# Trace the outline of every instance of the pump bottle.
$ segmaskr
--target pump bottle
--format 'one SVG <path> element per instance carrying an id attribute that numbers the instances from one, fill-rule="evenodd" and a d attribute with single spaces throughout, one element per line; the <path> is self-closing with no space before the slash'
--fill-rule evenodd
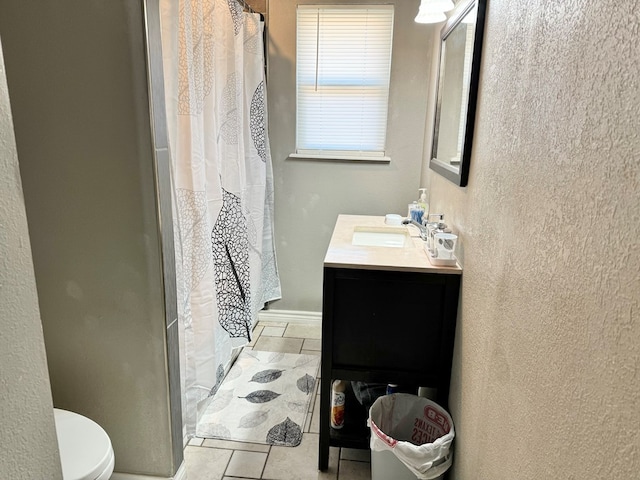
<path id="1" fill-rule="evenodd" d="M 425 223 L 428 218 L 429 212 L 429 206 L 427 194 L 427 189 L 423 187 L 419 189 L 419 197 L 418 204 L 422 207 L 423 211 L 423 219 Z"/>

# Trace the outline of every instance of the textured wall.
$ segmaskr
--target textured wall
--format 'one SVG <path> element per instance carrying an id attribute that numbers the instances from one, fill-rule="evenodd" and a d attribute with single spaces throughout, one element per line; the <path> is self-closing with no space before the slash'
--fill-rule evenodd
<path id="1" fill-rule="evenodd" d="M 145 23 L 142 1 L 67 0 L 53 3 L 2 0 L 0 24 L 29 229 L 54 402 L 56 407 L 73 410 L 96 421 L 108 432 L 113 444 L 117 471 L 170 477 L 177 468 L 172 459 L 167 369 L 165 309 L 154 175 L 154 156 L 145 52 Z"/>
<path id="2" fill-rule="evenodd" d="M 2 52 L 0 47 L 0 366 L 0 422 L 2 433 L 0 437 L 0 471 L 3 478 L 62 479 L 53 415 L 53 410 L 31 253 L 8 96 Z"/>
<path id="3" fill-rule="evenodd" d="M 451 408 L 457 428 L 455 479 L 632 479 L 640 473 L 640 321 L 640 196 L 640 68 L 639 15 L 635 0 L 575 1 L 512 0 L 489 2 L 474 146 L 468 187 L 461 189 L 431 171 L 425 171 L 425 182 L 430 181 L 432 210 L 442 210 L 461 238 L 464 254 L 462 297 L 455 349 Z"/>
<path id="4" fill-rule="evenodd" d="M 331 0 L 278 0 L 269 2 L 269 74 L 268 78 L 269 130 L 274 167 L 275 187 L 275 228 L 278 263 L 284 298 L 272 305 L 277 309 L 319 311 L 321 307 L 322 285 L 322 264 L 335 222 L 339 213 L 381 215 L 388 213 L 406 214 L 408 203 L 417 199 L 421 164 L 431 49 L 430 40 L 435 27 L 413 23 L 419 1 L 357 0 L 349 3 L 395 3 L 395 19 L 387 139 L 387 151 L 392 160 L 387 164 L 289 159 L 288 154 L 295 152 L 296 59 L 296 4 L 301 3 L 337 3 Z"/>

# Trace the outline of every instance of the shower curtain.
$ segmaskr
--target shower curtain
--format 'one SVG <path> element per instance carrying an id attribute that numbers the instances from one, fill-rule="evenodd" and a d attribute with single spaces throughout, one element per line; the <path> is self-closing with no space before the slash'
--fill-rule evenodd
<path id="1" fill-rule="evenodd" d="M 236 0 L 161 0 L 162 40 L 169 140 L 172 159 L 173 201 L 183 401 L 185 436 L 194 436 L 198 416 L 220 384 L 238 347 L 249 342 L 258 311 L 269 301 L 281 298 L 273 238 L 273 181 L 267 122 L 264 62 L 263 25 L 258 14 L 246 13 Z"/>

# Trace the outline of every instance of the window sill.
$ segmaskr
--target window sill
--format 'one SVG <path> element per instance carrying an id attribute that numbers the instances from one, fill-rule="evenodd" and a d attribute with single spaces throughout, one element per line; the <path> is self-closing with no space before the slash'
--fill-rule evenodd
<path id="1" fill-rule="evenodd" d="M 289 158 L 320 160 L 347 161 L 367 162 L 386 163 L 390 163 L 391 157 L 386 156 L 364 155 L 349 155 L 327 154 L 312 154 L 290 153 Z"/>

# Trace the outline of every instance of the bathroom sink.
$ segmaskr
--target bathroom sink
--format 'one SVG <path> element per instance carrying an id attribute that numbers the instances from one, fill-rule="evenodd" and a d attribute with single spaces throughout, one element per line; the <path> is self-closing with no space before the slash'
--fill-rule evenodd
<path id="1" fill-rule="evenodd" d="M 361 246 L 375 246 L 382 247 L 403 248 L 408 244 L 409 236 L 406 228 L 402 227 L 382 227 L 358 226 L 354 228 L 352 240 L 352 245 Z"/>

